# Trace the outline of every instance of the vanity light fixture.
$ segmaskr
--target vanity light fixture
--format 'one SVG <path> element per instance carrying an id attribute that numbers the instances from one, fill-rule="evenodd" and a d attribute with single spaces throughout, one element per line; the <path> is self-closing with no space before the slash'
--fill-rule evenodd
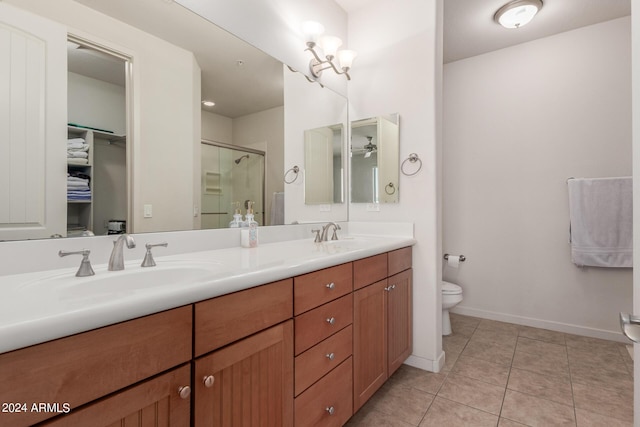
<path id="1" fill-rule="evenodd" d="M 334 36 L 321 36 L 324 32 L 324 26 L 314 21 L 307 21 L 303 23 L 303 32 L 306 39 L 307 48 L 304 50 L 312 52 L 313 57 L 310 62 L 309 67 L 312 74 L 315 78 L 321 77 L 322 71 L 328 69 L 332 69 L 337 74 L 344 74 L 348 80 L 352 80 L 348 72 L 352 66 L 353 61 L 357 54 L 354 50 L 338 50 L 342 44 L 342 40 Z M 324 55 L 324 59 L 316 51 L 316 47 L 320 48 Z M 339 67 L 334 64 L 334 60 L 337 56 Z"/>
<path id="2" fill-rule="evenodd" d="M 516 0 L 508 3 L 501 7 L 494 15 L 494 20 L 505 28 L 519 28 L 529 23 L 541 8 L 542 8 L 543 4 L 541 0 Z"/>

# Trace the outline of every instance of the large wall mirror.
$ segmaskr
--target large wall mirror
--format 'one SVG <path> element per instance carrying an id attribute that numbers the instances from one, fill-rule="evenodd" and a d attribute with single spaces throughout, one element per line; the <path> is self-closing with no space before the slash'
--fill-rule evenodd
<path id="1" fill-rule="evenodd" d="M 391 114 L 353 121 L 351 125 L 351 203 L 398 203 L 399 197 L 398 185 L 399 179 L 399 114 Z"/>
<path id="2" fill-rule="evenodd" d="M 342 123 L 313 129 L 305 130 L 304 134 L 305 170 L 305 203 L 309 205 L 339 203 L 343 202 L 343 153 L 344 142 L 343 131 L 344 127 Z"/>
<path id="3" fill-rule="evenodd" d="M 59 0 L 55 2 L 36 0 L 7 0 L 2 3 L 52 24 L 53 35 L 70 54 L 64 57 L 64 75 L 55 77 L 68 92 L 55 95 L 53 107 L 68 112 L 59 116 L 51 134 L 41 141 L 42 155 L 54 161 L 55 176 L 38 188 L 38 194 L 58 215 L 40 214 L 35 220 L 27 215 L 19 227 L 11 224 L 14 213 L 0 207 L 0 241 L 80 235 L 84 229 L 99 235 L 124 231 L 137 233 L 225 227 L 232 218 L 234 204 L 254 199 L 260 225 L 276 225 L 323 218 L 305 218 L 305 197 L 296 191 L 289 193 L 283 178 L 284 172 L 293 164 L 304 164 L 304 138 L 298 130 L 291 132 L 286 127 L 302 125 L 307 129 L 317 126 L 310 122 L 286 122 L 291 103 L 298 117 L 305 99 L 318 99 L 314 93 L 320 85 L 305 81 L 285 96 L 287 83 L 295 73 L 280 62 L 176 3 L 153 0 L 137 0 L 133 6 L 130 0 Z M 92 139 L 93 164 L 80 172 L 90 170 L 92 196 L 91 203 L 67 201 L 68 164 L 65 155 L 65 140 L 78 138 Z M 345 139 L 347 99 L 325 87 L 322 96 L 331 97 L 330 108 L 341 112 L 321 117 L 314 111 L 308 114 L 334 131 L 332 142 Z M 342 203 L 344 194 L 343 169 L 335 166 L 332 178 L 331 199 L 321 203 Z M 0 173 L 0 189 L 23 178 Z M 119 72 L 118 80 L 113 80 L 104 73 L 110 61 Z M 113 111 L 104 109 L 119 101 L 118 125 L 112 124 Z M 57 222 L 53 228 L 28 226 L 44 219 Z M 332 220 L 347 220 L 347 210 L 333 210 Z M 13 27 L 12 16 L 2 13 L 0 25 Z M 8 88 L 14 83 L 0 73 L 0 87 Z M 315 188 L 311 179 L 306 194 L 326 192 Z M 285 159 L 288 154 L 299 151 L 298 159 Z M 74 63 L 76 54 L 82 54 L 82 65 Z M 259 190 L 247 194 L 245 183 Z M 216 104 L 209 107 L 200 105 L 204 99 Z M 333 152 L 341 155 L 343 147 L 332 147 Z M 47 82 L 47 90 L 55 86 L 55 82 Z M 131 86 L 127 86 L 127 71 L 131 79 Z M 83 92 L 86 86 L 92 86 L 91 92 Z M 67 43 L 69 37 L 79 48 Z M 324 187 L 328 178 L 317 183 Z M 26 231 L 38 228 L 40 234 Z M 71 225 L 79 226 L 74 235 Z M 89 110 L 98 111 L 88 118 Z M 24 124 L 11 123 L 16 129 Z M 77 103 L 79 99 L 93 107 Z M 69 127 L 68 121 L 80 126 Z M 99 65 L 92 68 L 92 60 Z"/>

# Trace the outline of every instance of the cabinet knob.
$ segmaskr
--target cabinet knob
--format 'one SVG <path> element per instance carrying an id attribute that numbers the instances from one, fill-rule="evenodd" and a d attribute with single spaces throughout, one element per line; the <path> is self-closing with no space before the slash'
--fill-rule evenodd
<path id="1" fill-rule="evenodd" d="M 334 317 L 329 317 L 331 318 L 327 318 L 326 321 L 328 324 L 333 325 L 335 324 L 336 320 Z"/>
<path id="2" fill-rule="evenodd" d="M 391 290 L 391 287 L 385 287 L 384 290 L 388 292 Z"/>
<path id="3" fill-rule="evenodd" d="M 334 360 L 335 356 L 336 355 L 332 352 L 333 353 L 326 354 L 326 358 L 328 358 L 330 360 Z"/>
<path id="4" fill-rule="evenodd" d="M 210 388 L 212 387 L 215 381 L 215 379 L 213 375 L 208 375 L 203 378 L 203 385 L 204 383 L 205 387 Z"/>
<path id="5" fill-rule="evenodd" d="M 335 408 L 332 406 L 328 407 L 326 407 L 326 411 L 329 415 L 333 415 L 335 412 Z"/>
<path id="6" fill-rule="evenodd" d="M 326 284 L 326 288 L 331 290 L 335 288 L 335 283 L 333 282 Z"/>
<path id="7" fill-rule="evenodd" d="M 191 390 L 189 386 L 182 386 L 178 388 L 178 391 L 180 398 L 185 399 L 186 399 L 190 396 L 191 392 Z"/>

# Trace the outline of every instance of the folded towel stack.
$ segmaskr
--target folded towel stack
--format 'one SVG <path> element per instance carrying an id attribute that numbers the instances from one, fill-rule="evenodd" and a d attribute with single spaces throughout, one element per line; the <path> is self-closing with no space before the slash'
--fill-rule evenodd
<path id="1" fill-rule="evenodd" d="M 90 176 L 79 172 L 69 172 L 67 175 L 67 199 L 70 201 L 75 201 L 82 200 L 91 201 L 91 190 L 89 185 L 90 181 Z"/>
<path id="2" fill-rule="evenodd" d="M 69 164 L 80 165 L 88 165 L 88 154 L 89 146 L 86 142 L 84 138 L 73 138 L 67 140 L 67 160 Z"/>

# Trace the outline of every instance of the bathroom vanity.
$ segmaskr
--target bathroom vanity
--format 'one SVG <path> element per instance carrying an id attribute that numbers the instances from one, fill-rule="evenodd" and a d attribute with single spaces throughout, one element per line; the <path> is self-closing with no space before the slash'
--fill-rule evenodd
<path id="1" fill-rule="evenodd" d="M 244 283 L 227 270 L 184 290 L 194 301 L 158 312 L 0 354 L 0 425 L 23 426 L 39 423 L 55 426 L 102 425 L 164 425 L 185 426 L 217 425 L 342 426 L 407 358 L 412 350 L 411 308 L 412 282 L 411 246 L 415 241 L 409 238 L 381 238 L 358 243 L 354 241 L 314 243 L 305 240 L 292 245 L 288 242 L 260 246 L 264 260 L 244 263 Z M 202 252 L 166 259 L 166 263 L 215 258 L 213 253 L 257 257 L 257 250 L 232 250 Z M 298 253 L 298 257 L 277 265 L 266 253 Z M 313 257 L 300 253 L 308 244 Z M 262 275 L 268 283 L 256 283 Z M 214 293 L 211 298 L 194 297 Z"/>

